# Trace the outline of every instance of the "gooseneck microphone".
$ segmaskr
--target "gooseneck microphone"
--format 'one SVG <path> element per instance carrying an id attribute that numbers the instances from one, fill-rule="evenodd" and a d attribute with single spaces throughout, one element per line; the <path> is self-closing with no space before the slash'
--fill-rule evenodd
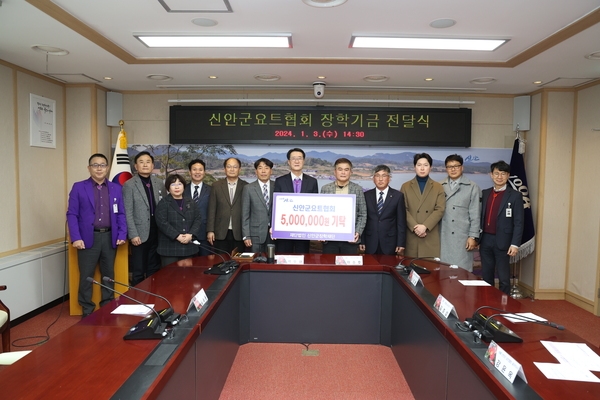
<path id="1" fill-rule="evenodd" d="M 560 330 L 565 330 L 564 326 L 548 321 L 540 321 L 536 319 L 513 313 L 497 308 L 489 306 L 482 306 L 476 310 L 472 318 L 467 318 L 462 324 L 457 322 L 456 326 L 463 331 L 473 331 L 476 338 L 481 339 L 487 342 L 493 340 L 498 343 L 507 342 L 515 342 L 519 343 L 523 341 L 519 336 L 499 321 L 493 318 L 499 316 L 508 317 L 523 321 L 551 327 Z M 500 311 L 488 317 L 478 311 L 484 308 Z"/>
<path id="2" fill-rule="evenodd" d="M 96 281 L 91 277 L 87 277 L 86 280 L 101 287 L 105 288 L 126 298 L 151 310 L 156 316 L 156 318 L 144 318 L 130 329 L 123 338 L 124 340 L 143 339 L 161 339 L 167 335 L 166 324 L 162 322 L 159 313 L 151 307 L 142 302 L 116 290 L 108 286 L 102 284 Z"/>
<path id="3" fill-rule="evenodd" d="M 144 290 L 124 283 L 118 282 L 111 278 L 106 276 L 105 275 L 102 279 L 104 282 L 116 284 L 144 293 L 163 299 L 169 306 L 169 307 L 162 310 L 158 311 L 161 321 L 166 323 L 172 326 L 176 325 L 179 321 L 181 314 L 175 313 L 172 305 L 168 299 L 162 296 L 155 293 L 149 292 Z"/>
<path id="4" fill-rule="evenodd" d="M 416 262 L 420 260 L 430 259 L 437 262 L 441 261 L 439 257 L 419 257 L 411 260 L 410 264 L 407 266 L 403 265 L 404 257 L 396 267 L 398 269 L 407 274 L 412 270 L 413 270 L 420 275 L 425 274 L 430 274 L 431 271 L 424 267 L 417 265 Z"/>
<path id="5" fill-rule="evenodd" d="M 233 259 L 227 260 L 220 254 L 215 251 L 216 250 L 226 254 L 231 258 L 230 254 L 223 250 L 207 247 L 196 240 L 192 242 L 192 243 L 210 252 L 215 255 L 219 256 L 223 261 L 214 265 L 203 273 L 208 274 L 225 275 L 234 271 L 238 266 L 239 268 L 239 263 Z"/>

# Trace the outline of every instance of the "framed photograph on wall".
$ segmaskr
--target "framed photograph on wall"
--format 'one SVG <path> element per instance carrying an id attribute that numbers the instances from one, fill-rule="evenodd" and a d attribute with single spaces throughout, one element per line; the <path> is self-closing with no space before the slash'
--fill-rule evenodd
<path id="1" fill-rule="evenodd" d="M 30 146 L 50 148 L 56 148 L 56 115 L 55 117 L 56 104 L 55 100 L 50 99 L 30 93 Z"/>

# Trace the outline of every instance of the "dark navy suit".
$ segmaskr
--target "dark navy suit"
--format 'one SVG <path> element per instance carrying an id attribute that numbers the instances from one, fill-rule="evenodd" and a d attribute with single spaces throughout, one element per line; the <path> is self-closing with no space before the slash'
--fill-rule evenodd
<path id="1" fill-rule="evenodd" d="M 310 241 L 306 240 L 296 240 L 280 239 L 275 241 L 276 247 L 276 251 L 279 253 L 309 253 L 310 249 Z M 279 177 L 275 180 L 274 192 L 294 193 L 294 187 L 292 174 L 288 173 Z M 318 188 L 318 183 L 316 179 L 304 173 L 303 173 L 300 193 L 319 193 Z"/>
<path id="2" fill-rule="evenodd" d="M 505 192 L 502 196 L 498 214 L 495 216 L 496 220 L 496 234 L 484 233 L 484 225 L 488 219 L 487 211 L 489 198 L 493 188 L 483 190 L 482 195 L 481 220 L 480 251 L 482 266 L 483 279 L 494 287 L 495 271 L 497 271 L 499 280 L 499 289 L 505 293 L 510 295 L 510 258 L 507 253 L 508 250 L 511 245 L 521 246 L 524 223 L 524 214 L 523 199 L 521 193 L 513 189 L 508 184 Z"/>
<path id="3" fill-rule="evenodd" d="M 390 187 L 384 201 L 381 216 L 377 212 L 377 203 L 380 191 L 376 188 L 364 192 L 367 209 L 367 220 L 365 228 L 363 232 L 362 240 L 365 245 L 365 252 L 368 254 L 376 254 L 379 246 L 380 254 L 395 255 L 395 251 L 396 247 L 406 247 L 406 209 L 403 193 Z"/>
<path id="4" fill-rule="evenodd" d="M 198 198 L 196 202 L 201 218 L 201 223 L 198 232 L 198 241 L 206 247 L 213 247 L 208 242 L 206 237 L 207 233 L 206 225 L 207 227 L 208 207 L 211 190 L 212 187 L 203 182 Z M 185 190 L 185 195 L 191 198 L 193 197 L 195 185 L 191 182 Z M 204 248 L 199 247 L 199 255 L 204 256 L 212 254 L 212 253 Z"/>

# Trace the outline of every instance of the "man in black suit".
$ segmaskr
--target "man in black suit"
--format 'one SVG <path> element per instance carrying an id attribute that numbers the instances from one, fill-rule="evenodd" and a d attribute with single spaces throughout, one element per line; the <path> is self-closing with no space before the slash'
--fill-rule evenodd
<path id="1" fill-rule="evenodd" d="M 305 157 L 305 152 L 299 148 L 292 148 L 287 153 L 288 164 L 290 167 L 290 173 L 279 177 L 275 181 L 274 192 L 295 193 L 318 193 L 318 183 L 316 179 L 303 173 L 303 169 Z M 306 240 L 298 240 L 278 239 L 276 243 L 277 252 L 282 253 L 309 253 L 310 245 L 310 241 Z"/>
<path id="2" fill-rule="evenodd" d="M 491 178 L 494 184 L 493 188 L 483 190 L 482 196 L 481 219 L 480 252 L 482 265 L 483 279 L 494 287 L 495 272 L 497 271 L 499 282 L 499 289 L 506 294 L 510 294 L 510 257 L 516 255 L 521 244 L 524 224 L 524 212 L 523 199 L 521 193 L 513 189 L 507 184 L 510 174 L 510 167 L 505 161 L 499 161 L 491 165 Z"/>
<path id="3" fill-rule="evenodd" d="M 373 180 L 376 187 L 364 193 L 367 209 L 367 220 L 362 239 L 364 243 L 360 245 L 360 249 L 368 254 L 384 254 L 388 255 L 403 254 L 406 244 L 406 211 L 403 193 L 390 187 L 391 173 L 390 168 L 385 165 L 378 165 L 374 170 Z"/>
<path id="4" fill-rule="evenodd" d="M 191 197 L 197 205 L 202 221 L 197 236 L 198 240 L 204 247 L 199 247 L 199 251 L 198 255 L 203 256 L 213 254 L 205 248 L 211 247 L 207 240 L 207 230 L 206 230 L 208 211 L 208 206 L 211 190 L 212 187 L 202 182 L 205 176 L 205 161 L 198 159 L 194 159 L 188 163 L 188 167 L 191 181 L 187 189 L 186 187 L 185 195 Z"/>

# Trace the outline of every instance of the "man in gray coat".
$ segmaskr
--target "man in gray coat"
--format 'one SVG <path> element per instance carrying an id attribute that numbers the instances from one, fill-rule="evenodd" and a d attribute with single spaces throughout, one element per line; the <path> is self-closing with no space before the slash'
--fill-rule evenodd
<path id="1" fill-rule="evenodd" d="M 324 185 L 321 189 L 321 194 L 356 194 L 356 200 L 355 234 L 353 242 L 327 241 L 323 243 L 323 254 L 358 254 L 358 250 L 361 236 L 366 224 L 367 216 L 367 209 L 363 190 L 361 186 L 350 181 L 352 173 L 352 165 L 351 161 L 345 158 L 340 158 L 334 162 L 334 174 L 336 179 L 334 182 Z"/>
<path id="2" fill-rule="evenodd" d="M 270 179 L 272 172 L 273 162 L 265 158 L 260 158 L 254 164 L 257 176 L 257 180 L 243 187 L 242 196 L 242 228 L 243 240 L 246 247 L 251 249 L 252 252 L 266 252 L 267 244 L 273 244 L 269 231 L 271 223 L 272 198 L 275 183 Z"/>
<path id="3" fill-rule="evenodd" d="M 446 157 L 445 164 L 448 175 L 446 179 L 440 182 L 445 191 L 446 201 L 446 207 L 441 223 L 441 261 L 458 266 L 472 272 L 473 268 L 473 251 L 477 246 L 477 241 L 479 237 L 480 224 L 481 188 L 463 175 L 463 159 L 458 153 Z"/>
<path id="4" fill-rule="evenodd" d="M 154 213 L 157 203 L 162 199 L 163 182 L 152 174 L 154 167 L 154 159 L 150 153 L 144 151 L 137 154 L 134 159 L 134 167 L 138 174 L 124 183 L 122 191 L 128 230 L 128 237 L 131 243 L 130 270 L 132 274 L 132 286 L 136 285 L 160 269 L 161 263 L 157 250 L 158 242 L 158 233 Z"/>

